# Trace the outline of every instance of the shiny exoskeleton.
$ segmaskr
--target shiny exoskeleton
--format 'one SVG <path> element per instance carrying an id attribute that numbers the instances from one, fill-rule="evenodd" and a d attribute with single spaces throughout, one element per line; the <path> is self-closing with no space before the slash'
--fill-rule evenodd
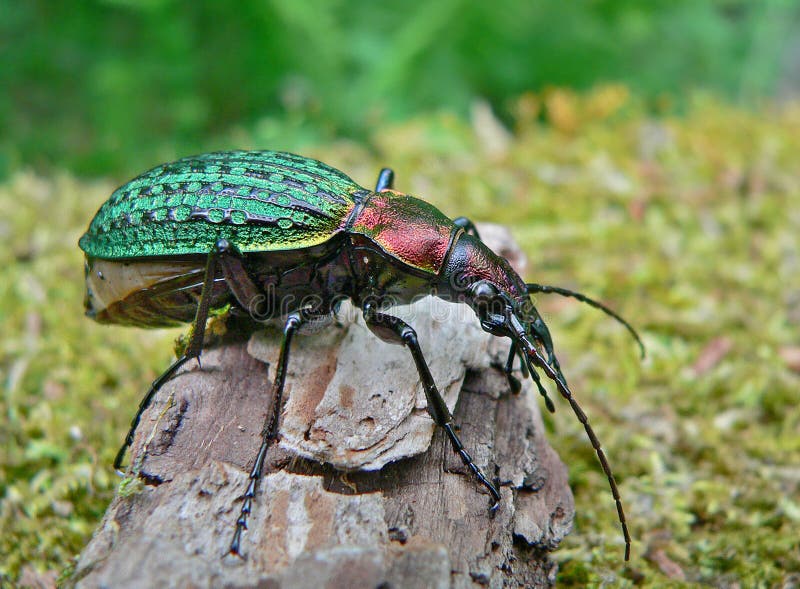
<path id="1" fill-rule="evenodd" d="M 266 422 L 229 551 L 241 556 L 241 542 L 269 446 L 276 439 L 290 345 L 295 333 L 328 323 L 345 297 L 361 309 L 368 328 L 384 341 L 407 346 L 417 367 L 432 420 L 443 429 L 466 466 L 491 495 L 495 509 L 501 494 L 473 461 L 454 430 L 453 419 L 432 378 L 413 327 L 388 312 L 388 307 L 427 294 L 471 306 L 487 333 L 510 338 L 511 346 L 504 370 L 513 391 L 518 392 L 521 385 L 511 372 L 518 357 L 524 374 L 531 374 L 550 411 L 555 409 L 538 376 L 539 370 L 552 380 L 584 426 L 610 484 L 626 543 L 625 558 L 629 558 L 630 540 L 618 489 L 600 442 L 567 385 L 554 352 L 550 332 L 530 299 L 532 293 L 555 293 L 576 298 L 608 313 L 623 323 L 641 344 L 637 334 L 626 322 L 603 305 L 570 290 L 524 282 L 503 258 L 495 254 L 481 241 L 473 224 L 465 218 L 451 220 L 427 202 L 393 191 L 393 172 L 382 169 L 374 191 L 362 188 L 343 173 L 318 161 L 293 154 L 269 151 L 208 153 L 159 166 L 117 189 L 98 212 L 79 244 L 86 254 L 86 314 L 101 322 L 153 327 L 192 322 L 192 333 L 184 353 L 154 382 L 142 401 L 114 464 L 119 469 L 142 414 L 162 385 L 185 363 L 201 355 L 208 313 L 229 305 L 232 313 L 260 320 L 280 318 L 283 322 L 283 337 L 273 387 L 273 409 Z"/>

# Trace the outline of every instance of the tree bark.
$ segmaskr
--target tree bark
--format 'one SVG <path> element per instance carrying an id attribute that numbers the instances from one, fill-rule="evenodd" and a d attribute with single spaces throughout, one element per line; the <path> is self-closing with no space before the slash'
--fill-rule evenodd
<path id="1" fill-rule="evenodd" d="M 425 398 L 409 351 L 382 342 L 367 331 L 359 314 L 345 308 L 334 325 L 312 336 L 295 338 L 289 362 L 279 444 L 271 448 L 242 546 L 246 559 L 226 555 L 265 417 L 271 413 L 270 385 L 281 334 L 276 330 L 258 332 L 246 341 L 230 341 L 202 353 L 202 368 L 192 361 L 160 390 L 153 404 L 143 416 L 132 451 L 132 469 L 143 483 L 136 491 L 115 497 L 96 533 L 80 557 L 71 583 L 81 587 L 283 587 L 287 588 L 550 587 L 557 568 L 547 555 L 571 529 L 574 506 L 564 466 L 544 438 L 537 394 L 526 385 L 520 395 L 511 395 L 501 369 L 509 344 L 482 333 L 471 309 L 428 298 L 396 312 L 416 328 L 431 371 L 458 424 L 462 441 L 481 469 L 501 484 L 502 503 L 496 513 L 489 513 L 490 497 L 469 473 L 425 412 Z M 525 262 L 503 229 L 481 226 L 483 240 L 518 266 Z"/>

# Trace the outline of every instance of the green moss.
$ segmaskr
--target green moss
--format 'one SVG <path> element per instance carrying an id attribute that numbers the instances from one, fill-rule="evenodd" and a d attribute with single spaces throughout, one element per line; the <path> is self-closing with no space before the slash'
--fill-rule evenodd
<path id="1" fill-rule="evenodd" d="M 368 148 L 348 141 L 310 149 L 304 154 L 343 169 L 361 184 L 371 185 L 382 164 L 395 167 L 397 188 L 429 200 L 448 213 L 509 224 L 530 258 L 528 278 L 584 291 L 614 306 L 641 331 L 649 351 L 643 364 L 624 330 L 601 314 L 565 299 L 538 297 L 570 381 L 607 450 L 618 479 L 634 541 L 632 562 L 624 564 L 621 536 L 608 487 L 582 429 L 564 404 L 548 422 L 552 444 L 569 467 L 577 508 L 576 529 L 557 553 L 560 586 L 679 587 L 693 583 L 779 586 L 800 564 L 797 531 L 800 527 L 800 379 L 780 353 L 796 343 L 800 316 L 800 165 L 800 107 L 766 108 L 759 112 L 740 111 L 703 96 L 694 100 L 684 118 L 651 118 L 623 88 L 607 88 L 583 97 L 560 91 L 521 99 L 512 138 L 489 126 L 471 127 L 445 114 L 377 128 Z M 83 270 L 77 239 L 116 183 L 79 181 L 65 174 L 45 179 L 21 173 L 0 186 L 0 268 L 2 426 L 0 436 L 0 576 L 14 580 L 25 563 L 39 570 L 64 570 L 88 539 L 118 485 L 110 465 L 141 395 L 169 361 L 175 331 L 151 331 L 99 326 L 82 316 Z M 697 359 L 721 349 L 718 359 L 702 367 Z M 543 112 L 551 124 L 539 124 Z"/>
<path id="2" fill-rule="evenodd" d="M 118 490 L 118 494 L 122 497 L 128 497 L 136 495 L 143 491 L 145 484 L 138 476 L 125 476 L 120 483 Z"/>

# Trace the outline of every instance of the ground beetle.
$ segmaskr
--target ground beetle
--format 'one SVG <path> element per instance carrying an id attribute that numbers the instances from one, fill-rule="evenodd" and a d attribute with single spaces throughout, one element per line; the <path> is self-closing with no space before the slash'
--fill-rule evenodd
<path id="1" fill-rule="evenodd" d="M 623 323 L 641 345 L 638 335 L 626 321 L 598 302 L 570 290 L 524 282 L 503 258 L 496 255 L 481 241 L 473 224 L 466 217 L 452 220 L 426 202 L 393 190 L 393 171 L 381 170 L 374 192 L 363 188 L 343 173 L 316 160 L 292 154 L 272 151 L 231 151 L 201 155 L 158 166 L 117 189 L 101 207 L 79 243 L 86 256 L 86 314 L 99 322 L 158 327 L 193 322 L 186 351 L 153 383 L 142 402 L 113 464 L 118 470 L 141 417 L 160 387 L 186 362 L 200 356 L 209 312 L 229 305 L 232 313 L 246 314 L 254 319 L 282 318 L 283 336 L 272 392 L 274 401 L 252 469 L 229 552 L 241 556 L 240 546 L 269 445 L 276 438 L 292 335 L 329 322 L 342 298 L 349 298 L 361 309 L 367 326 L 383 341 L 407 346 L 418 369 L 431 418 L 445 431 L 456 453 L 493 498 L 493 510 L 501 499 L 496 487 L 477 467 L 457 436 L 451 415 L 432 378 L 412 326 L 386 312 L 388 304 L 405 302 L 424 293 L 471 305 L 486 332 L 512 339 L 505 371 L 512 391 L 518 392 L 521 384 L 511 373 L 517 357 L 524 375 L 531 375 L 551 412 L 555 408 L 540 381 L 537 369 L 551 379 L 583 425 L 607 477 L 616 505 L 629 559 L 630 539 L 617 486 L 605 455 L 587 417 L 571 393 L 555 356 L 550 333 L 529 297 L 534 293 L 555 293 L 576 298 L 602 310 Z"/>

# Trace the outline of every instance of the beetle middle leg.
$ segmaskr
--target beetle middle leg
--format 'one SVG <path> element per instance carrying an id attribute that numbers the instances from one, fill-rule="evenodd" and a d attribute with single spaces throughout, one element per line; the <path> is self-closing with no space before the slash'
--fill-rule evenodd
<path id="1" fill-rule="evenodd" d="M 405 345 L 411 353 L 416 365 L 426 395 L 428 412 L 433 420 L 438 426 L 442 427 L 450 440 L 453 449 L 460 457 L 465 465 L 492 496 L 494 503 L 490 510 L 496 509 L 501 498 L 497 489 L 487 478 L 473 460 L 454 430 L 453 425 L 453 417 L 437 388 L 423 355 L 415 330 L 409 325 L 399 318 L 379 312 L 372 303 L 366 303 L 363 308 L 363 312 L 366 323 L 373 333 L 386 342 Z"/>
<path id="2" fill-rule="evenodd" d="M 230 554 L 241 557 L 240 545 L 242 532 L 247 529 L 247 519 L 252 510 L 252 503 L 255 496 L 262 473 L 267 451 L 272 441 L 277 438 L 279 420 L 282 404 L 282 398 L 291 342 L 294 335 L 308 318 L 300 311 L 289 314 L 284 327 L 278 362 L 272 389 L 272 410 L 266 420 L 262 429 L 262 442 L 249 475 L 249 483 L 244 496 L 244 500 L 229 549 Z"/>

